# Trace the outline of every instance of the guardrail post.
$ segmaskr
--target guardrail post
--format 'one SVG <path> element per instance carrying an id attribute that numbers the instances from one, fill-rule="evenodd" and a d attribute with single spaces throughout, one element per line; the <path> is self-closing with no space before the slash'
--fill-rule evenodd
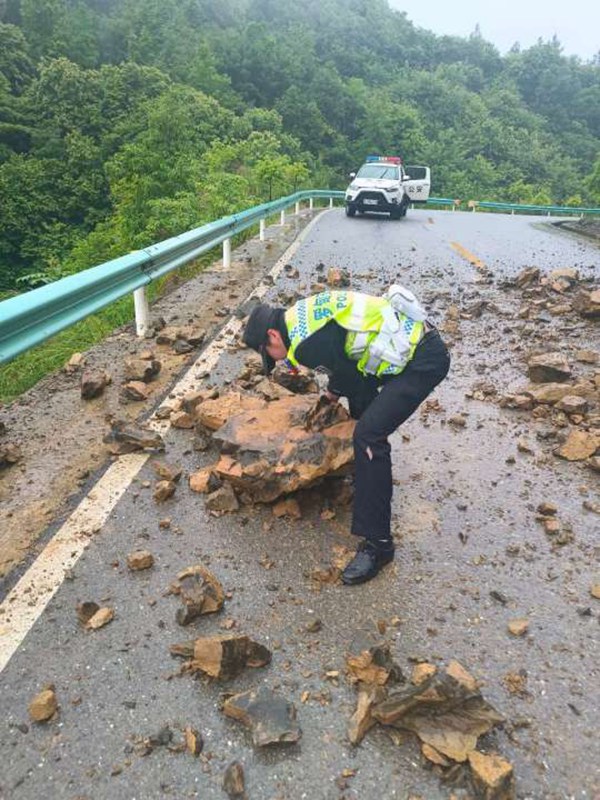
<path id="1" fill-rule="evenodd" d="M 295 205 L 295 213 L 297 216 L 300 212 L 300 203 L 298 200 Z"/>
<path id="2" fill-rule="evenodd" d="M 143 337 L 149 328 L 150 324 L 150 312 L 145 290 L 145 287 L 141 287 L 133 291 L 134 299 L 134 303 L 136 326 L 136 332 L 138 337 Z"/>
<path id="3" fill-rule="evenodd" d="M 231 265 L 231 240 L 232 239 L 228 238 L 223 241 L 223 266 L 225 269 L 229 269 Z"/>
<path id="4" fill-rule="evenodd" d="M 312 211 L 314 207 L 313 199 L 312 196 L 309 200 L 309 210 Z"/>
<path id="5" fill-rule="evenodd" d="M 285 223 L 285 209 L 282 209 L 281 211 L 280 220 L 280 224 L 282 227 Z"/>
<path id="6" fill-rule="evenodd" d="M 333 197 L 330 197 L 329 202 L 329 208 L 333 208 L 334 203 L 333 202 Z"/>
<path id="7" fill-rule="evenodd" d="M 265 241 L 265 219 L 261 218 L 259 222 L 259 240 L 261 241 Z"/>

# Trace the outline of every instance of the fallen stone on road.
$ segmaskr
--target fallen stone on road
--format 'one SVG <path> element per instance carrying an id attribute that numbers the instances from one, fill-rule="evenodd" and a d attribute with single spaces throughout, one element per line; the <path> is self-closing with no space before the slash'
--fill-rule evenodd
<path id="1" fill-rule="evenodd" d="M 165 451 L 165 444 L 160 434 L 131 425 L 122 420 L 114 419 L 111 423 L 111 431 L 104 437 L 103 441 L 108 444 L 111 453 L 118 455 L 130 453 L 141 450 L 150 450 Z"/>
<path id="2" fill-rule="evenodd" d="M 225 715 L 240 722 L 252 730 L 253 744 L 258 747 L 276 744 L 293 744 L 300 740 L 302 733 L 299 725 L 296 720 L 296 710 L 294 705 L 265 687 L 241 693 L 228 698 L 223 705 L 223 711 Z"/>
<path id="3" fill-rule="evenodd" d="M 151 465 L 160 480 L 178 483 L 183 473 L 182 467 L 173 466 L 161 461 L 153 461 Z"/>
<path id="4" fill-rule="evenodd" d="M 248 636 L 238 635 L 224 635 L 218 636 L 202 637 L 192 641 L 174 645 L 170 649 L 172 655 L 189 659 L 182 669 L 186 672 L 199 672 L 220 680 L 229 680 L 240 674 L 247 668 L 257 668 L 265 666 L 271 662 L 271 652 L 263 645 L 252 640 Z"/>
<path id="5" fill-rule="evenodd" d="M 124 401 L 145 401 L 150 396 L 152 389 L 148 384 L 142 381 L 129 381 L 122 386 L 121 391 L 121 396 Z"/>
<path id="6" fill-rule="evenodd" d="M 361 633 L 351 643 L 350 650 L 346 657 L 346 663 L 348 679 L 352 683 L 360 683 L 382 686 L 389 683 L 405 681 L 400 668 L 393 660 L 388 642 L 377 641 L 370 635 Z"/>
<path id="7" fill-rule="evenodd" d="M 201 565 L 196 565 L 187 568 L 178 574 L 177 578 L 169 588 L 169 593 L 177 595 L 183 604 L 183 608 L 178 609 L 176 616 L 177 622 L 184 627 L 200 616 L 215 613 L 223 607 L 225 597 L 223 588 L 219 580 L 205 567 Z"/>
<path id="8" fill-rule="evenodd" d="M 195 729 L 187 725 L 184 730 L 184 737 L 187 751 L 197 757 L 202 751 L 204 744 L 202 735 Z"/>
<path id="9" fill-rule="evenodd" d="M 575 310 L 582 316 L 587 318 L 596 319 L 600 318 L 600 289 L 596 289 L 590 292 L 583 291 L 578 295 L 575 301 Z"/>
<path id="10" fill-rule="evenodd" d="M 151 568 L 154 564 L 154 556 L 149 551 L 143 550 L 139 550 L 131 553 L 127 556 L 127 562 L 128 568 L 132 571 L 139 571 Z"/>
<path id="11" fill-rule="evenodd" d="M 588 431 L 575 429 L 570 432 L 564 444 L 559 448 L 555 452 L 558 456 L 569 461 L 582 461 L 590 457 L 595 455 L 600 448 L 600 432 L 596 433 Z"/>
<path id="12" fill-rule="evenodd" d="M 245 792 L 245 781 L 243 767 L 237 760 L 228 765 L 223 776 L 223 789 L 232 800 L 243 797 Z"/>
<path id="13" fill-rule="evenodd" d="M 28 707 L 29 714 L 32 720 L 39 723 L 45 722 L 52 718 L 58 709 L 58 704 L 54 688 L 50 686 L 48 686 L 36 695 L 31 701 Z"/>
<path id="14" fill-rule="evenodd" d="M 236 511 L 240 506 L 233 488 L 229 483 L 226 483 L 219 488 L 209 494 L 206 500 L 206 508 L 215 516 L 221 516 L 226 513 L 230 513 Z"/>
<path id="15" fill-rule="evenodd" d="M 102 395 L 105 389 L 111 382 L 111 377 L 109 373 L 103 370 L 85 370 L 82 375 L 81 380 L 81 395 L 82 399 L 87 400 L 93 399 Z"/>
<path id="16" fill-rule="evenodd" d="M 213 438 L 221 449 L 221 458 L 211 469 L 246 498 L 250 502 L 271 502 L 279 497 L 310 485 L 329 475 L 340 472 L 353 461 L 352 435 L 355 424 L 342 406 L 318 399 L 316 395 L 289 396 L 269 402 L 256 397 L 239 393 L 231 393 L 216 400 L 208 400 L 196 408 L 197 417 L 202 424 L 214 431 Z M 222 493 L 213 499 L 209 496 L 207 504 L 211 511 L 233 510 L 220 508 Z"/>
<path id="17" fill-rule="evenodd" d="M 169 480 L 158 481 L 153 492 L 153 497 L 155 501 L 160 503 L 165 501 L 173 496 L 176 490 L 176 483 Z"/>
<path id="18" fill-rule="evenodd" d="M 16 464 L 22 459 L 22 453 L 19 446 L 12 444 L 2 444 L 0 447 L 0 470 L 7 468 Z"/>
<path id="19" fill-rule="evenodd" d="M 529 627 L 529 621 L 524 618 L 517 618 L 509 621 L 508 626 L 508 630 L 510 634 L 516 637 L 521 637 L 528 631 Z"/>
<path id="20" fill-rule="evenodd" d="M 471 778 L 477 799 L 486 800 L 513 800 L 515 796 L 515 786 L 513 768 L 510 762 L 498 755 L 486 755 L 477 751 L 471 751 L 468 757 L 469 765 L 471 769 Z"/>
<path id="21" fill-rule="evenodd" d="M 146 383 L 151 382 L 159 373 L 161 369 L 161 362 L 155 359 L 131 358 L 133 359 L 126 359 L 124 363 L 124 375 L 126 381 L 140 381 Z"/>
<path id="22" fill-rule="evenodd" d="M 358 745 L 362 740 L 368 731 L 376 724 L 376 720 L 372 717 L 372 710 L 374 706 L 380 703 L 384 700 L 386 695 L 385 691 L 381 686 L 373 685 L 361 686 L 359 690 L 356 710 L 350 720 L 347 731 L 348 738 L 351 744 Z"/>
<path id="23" fill-rule="evenodd" d="M 109 607 L 101 607 L 93 601 L 86 601 L 78 604 L 76 611 L 78 618 L 82 625 L 88 629 L 95 630 L 103 627 L 114 619 L 114 610 Z"/>
<path id="24" fill-rule="evenodd" d="M 571 379 L 571 371 L 568 363 L 565 357 L 560 353 L 545 353 L 531 358 L 528 363 L 528 371 L 529 379 L 534 383 L 562 383 Z"/>

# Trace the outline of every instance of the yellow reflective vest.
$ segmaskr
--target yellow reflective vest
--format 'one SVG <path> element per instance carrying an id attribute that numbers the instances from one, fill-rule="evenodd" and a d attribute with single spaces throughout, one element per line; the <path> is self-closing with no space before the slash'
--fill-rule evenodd
<path id="1" fill-rule="evenodd" d="M 424 322 L 414 320 L 401 312 L 395 311 L 387 299 L 350 291 L 327 291 L 301 300 L 285 312 L 285 320 L 290 343 L 287 358 L 292 365 L 299 366 L 295 354 L 297 347 L 307 338 L 332 320 L 347 330 L 345 352 L 348 357 L 357 362 L 357 368 L 361 373 L 379 376 L 398 374 L 404 370 L 424 332 Z"/>

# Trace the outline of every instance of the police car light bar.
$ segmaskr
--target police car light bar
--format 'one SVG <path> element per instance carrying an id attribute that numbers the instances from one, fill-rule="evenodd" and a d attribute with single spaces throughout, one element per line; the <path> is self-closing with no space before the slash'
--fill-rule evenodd
<path id="1" fill-rule="evenodd" d="M 384 162 L 389 163 L 398 164 L 402 164 L 402 159 L 397 156 L 383 156 L 376 154 L 371 154 L 366 157 L 366 163 Z"/>

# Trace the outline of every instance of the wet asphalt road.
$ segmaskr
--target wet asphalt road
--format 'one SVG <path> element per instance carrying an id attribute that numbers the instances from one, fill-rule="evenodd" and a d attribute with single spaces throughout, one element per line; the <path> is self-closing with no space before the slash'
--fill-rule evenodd
<path id="1" fill-rule="evenodd" d="M 393 438 L 395 493 L 393 515 L 398 559 L 375 580 L 363 587 L 324 586 L 318 593 L 306 576 L 312 569 L 330 563 L 332 544 L 350 544 L 347 510 L 340 508 L 333 523 L 321 520 L 318 496 L 304 502 L 301 522 L 275 521 L 268 508 L 248 508 L 216 520 L 205 513 L 202 496 L 191 494 L 183 481 L 172 500 L 158 506 L 152 498 L 153 472 L 147 463 L 0 677 L 0 798 L 151 800 L 155 798 L 223 798 L 222 771 L 233 758 L 243 762 L 250 800 L 373 800 L 383 798 L 438 800 L 453 792 L 427 769 L 414 742 L 396 746 L 382 728 L 371 731 L 357 750 L 347 744 L 344 731 L 355 704 L 354 688 L 326 680 L 326 670 L 343 670 L 345 651 L 356 632 L 400 616 L 400 626 L 387 628 L 393 651 L 406 674 L 416 658 L 443 662 L 455 657 L 484 682 L 483 695 L 506 716 L 507 724 L 480 741 L 481 748 L 500 753 L 514 764 L 519 799 L 546 800 L 597 798 L 600 793 L 600 688 L 599 603 L 588 592 L 599 576 L 599 516 L 582 508 L 583 499 L 599 502 L 598 477 L 580 466 L 559 461 L 536 435 L 545 422 L 464 397 L 482 379 L 504 391 L 526 383 L 525 357 L 530 348 L 551 341 L 568 354 L 580 346 L 600 350 L 598 327 L 566 325 L 559 317 L 539 328 L 517 318 L 519 293 L 499 290 L 498 281 L 534 264 L 544 270 L 576 265 L 584 276 L 598 275 L 600 252 L 594 245 L 554 231 L 538 219 L 418 210 L 399 223 L 373 217 L 349 219 L 338 209 L 320 216 L 291 262 L 301 271 L 299 280 L 281 279 L 268 296 L 294 288 L 309 294 L 318 263 L 350 269 L 354 288 L 377 293 L 397 277 L 429 302 L 434 321 L 441 322 L 449 303 L 464 305 L 481 297 L 497 304 L 479 319 L 461 321 L 461 338 L 452 345 L 452 373 L 435 394 L 444 410 L 415 415 Z M 219 632 L 224 617 L 273 649 L 273 664 L 221 686 L 174 675 L 180 664 L 168 655 L 171 643 Z M 264 684 L 278 689 L 297 705 L 303 737 L 298 746 L 256 751 L 246 730 L 219 713 L 221 695 Z M 205 617 L 185 630 L 175 623 L 176 599 L 163 594 L 179 570 L 198 561 L 210 566 L 231 596 L 222 615 Z M 145 758 L 131 750 L 132 737 L 155 734 L 162 726 L 199 728 L 205 739 L 205 761 L 159 747 Z M 545 499 L 557 503 L 561 519 L 573 526 L 574 542 L 555 551 L 535 518 L 536 505 Z M 191 451 L 189 432 L 171 430 L 167 436 L 167 460 L 191 472 L 215 457 Z M 61 714 L 47 725 L 31 725 L 27 717 L 27 702 L 46 683 L 55 683 Z M 115 607 L 116 620 L 98 632 L 85 633 L 76 622 L 75 604 L 90 599 Z M 207 381 L 217 385 L 240 370 L 244 354 L 227 351 Z M 152 570 L 131 575 L 125 566 L 126 553 L 138 548 L 151 549 L 157 563 Z M 508 694 L 502 676 L 522 669 L 528 678 L 526 696 Z M 530 619 L 529 635 L 516 639 L 507 635 L 507 621 L 517 616 Z M 493 273 L 494 283 L 481 282 L 481 271 L 465 257 L 466 249 Z M 456 430 L 446 422 L 456 412 L 466 416 L 466 427 Z M 341 790 L 337 782 L 344 768 L 357 770 Z M 534 453 L 518 452 L 517 440 L 525 434 Z M 307 621 L 323 620 L 320 633 L 303 632 Z M 508 598 L 505 606 L 490 597 L 492 589 Z M 266 554 L 275 564 L 267 571 L 259 562 Z M 172 524 L 166 531 L 157 524 L 167 516 Z M 304 705 L 299 700 L 304 690 L 313 696 Z M 593 369 L 577 363 L 576 375 Z"/>

